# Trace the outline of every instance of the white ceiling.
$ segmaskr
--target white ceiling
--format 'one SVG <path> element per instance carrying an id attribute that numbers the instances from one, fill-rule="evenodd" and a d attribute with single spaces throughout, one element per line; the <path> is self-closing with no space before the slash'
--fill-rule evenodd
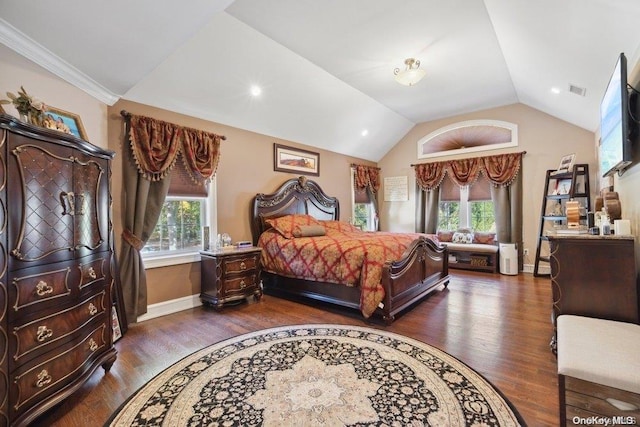
<path id="1" fill-rule="evenodd" d="M 179 2 L 164 0 L 58 0 L 53 7 L 45 7 L 40 0 L 0 0 L 0 42 L 110 105 L 123 98 L 284 139 L 374 161 L 378 161 L 417 123 L 519 102 L 591 131 L 598 129 L 599 103 L 619 53 L 625 52 L 632 67 L 640 55 L 640 0 L 192 0 Z M 408 56 L 419 59 L 427 73 L 423 81 L 412 87 L 401 86 L 393 80 L 393 72 Z M 569 93 L 569 84 L 587 89 L 584 97 Z M 259 98 L 249 95 L 252 84 L 263 88 Z M 561 90 L 553 95 L 552 86 Z"/>

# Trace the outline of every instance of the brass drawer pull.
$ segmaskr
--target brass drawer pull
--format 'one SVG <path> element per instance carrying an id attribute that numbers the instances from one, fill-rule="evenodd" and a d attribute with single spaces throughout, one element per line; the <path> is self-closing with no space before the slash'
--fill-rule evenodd
<path id="1" fill-rule="evenodd" d="M 39 342 L 43 342 L 45 341 L 53 335 L 53 331 L 50 329 L 48 329 L 46 325 L 43 325 L 38 327 L 37 332 L 37 341 Z"/>
<path id="2" fill-rule="evenodd" d="M 242 261 L 239 266 L 240 268 L 240 270 L 244 270 L 246 269 L 246 265 L 244 261 Z"/>
<path id="3" fill-rule="evenodd" d="M 98 345 L 92 337 L 89 342 L 89 347 L 92 352 L 94 352 L 98 349 Z"/>
<path id="4" fill-rule="evenodd" d="M 37 283 L 36 288 L 36 294 L 39 296 L 44 296 L 53 293 L 54 289 L 44 281 L 43 282 L 42 280 Z"/>
<path id="5" fill-rule="evenodd" d="M 240 289 L 244 289 L 246 286 L 245 281 L 243 280 L 241 280 L 240 285 Z"/>
<path id="6" fill-rule="evenodd" d="M 46 386 L 52 382 L 52 377 L 49 375 L 47 370 L 42 370 L 37 376 L 37 380 L 36 385 L 39 389 Z"/>
<path id="7" fill-rule="evenodd" d="M 97 275 L 93 267 L 90 267 L 88 270 L 88 276 L 92 279 L 96 279 L 97 277 Z"/>
<path id="8" fill-rule="evenodd" d="M 90 303 L 88 309 L 91 316 L 95 315 L 98 311 L 98 310 L 94 304 L 92 303 Z"/>

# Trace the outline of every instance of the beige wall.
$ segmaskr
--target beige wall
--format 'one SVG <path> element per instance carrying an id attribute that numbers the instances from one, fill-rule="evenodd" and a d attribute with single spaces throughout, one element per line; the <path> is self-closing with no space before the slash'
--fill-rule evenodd
<path id="1" fill-rule="evenodd" d="M 83 124 L 90 142 L 103 148 L 107 148 L 107 106 L 86 93 L 64 81 L 41 67 L 19 55 L 0 43 L 0 99 L 7 99 L 6 92 L 16 94 L 22 85 L 29 94 L 40 99 L 48 105 L 80 115 Z M 2 105 L 6 112 L 17 117 L 18 115 L 12 105 Z"/>
<path id="2" fill-rule="evenodd" d="M 419 124 L 414 127 L 378 164 L 381 169 L 382 177 L 401 176 L 408 176 L 409 186 L 409 201 L 401 202 L 381 202 L 381 227 L 386 230 L 395 231 L 413 231 L 415 214 L 415 175 L 411 164 L 421 163 L 466 157 L 472 157 L 510 152 L 523 151 L 527 153 L 523 158 L 523 182 L 524 192 L 523 213 L 523 248 L 528 248 L 530 255 L 524 259 L 525 264 L 533 264 L 540 221 L 541 206 L 546 174 L 546 170 L 557 168 L 562 156 L 576 152 L 576 163 L 589 163 L 591 176 L 590 182 L 594 182 L 596 165 L 595 161 L 594 134 L 522 104 L 514 104 L 506 106 Z M 480 119 L 504 121 L 517 124 L 519 147 L 455 156 L 441 157 L 431 160 L 417 158 L 417 141 L 437 129 L 457 122 Z"/>
<path id="3" fill-rule="evenodd" d="M 320 152 L 320 177 L 309 177 L 317 182 L 329 195 L 338 197 L 341 203 L 341 218 L 345 220 L 349 218 L 351 210 L 350 179 L 350 164 L 355 162 L 370 165 L 374 163 L 255 133 L 217 123 L 207 121 L 128 101 L 121 100 L 109 109 L 109 148 L 118 153 L 114 162 L 113 184 L 114 190 L 114 226 L 117 237 L 122 231 L 122 213 L 121 209 L 123 120 L 119 113 L 121 110 L 224 135 L 228 138 L 221 143 L 221 159 L 216 176 L 217 184 L 217 232 L 228 232 L 234 240 L 251 240 L 249 217 L 251 200 L 258 193 L 272 193 L 283 181 L 299 176 L 273 171 L 273 142 Z M 200 292 L 199 264 L 187 264 L 148 270 L 148 287 L 150 304 L 195 294 Z"/>

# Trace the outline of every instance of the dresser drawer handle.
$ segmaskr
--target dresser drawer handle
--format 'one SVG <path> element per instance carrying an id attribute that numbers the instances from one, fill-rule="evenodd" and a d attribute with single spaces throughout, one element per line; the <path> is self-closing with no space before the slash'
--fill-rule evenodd
<path id="1" fill-rule="evenodd" d="M 242 261 L 239 266 L 241 270 L 245 270 L 246 269 L 246 265 L 244 261 Z"/>
<path id="2" fill-rule="evenodd" d="M 241 280 L 240 285 L 240 289 L 244 289 L 246 286 L 245 281 L 243 280 Z"/>
<path id="3" fill-rule="evenodd" d="M 97 277 L 97 275 L 93 267 L 90 267 L 88 270 L 88 276 L 92 279 L 96 279 Z"/>
<path id="4" fill-rule="evenodd" d="M 45 341 L 53 335 L 53 331 L 52 330 L 47 328 L 47 326 L 43 325 L 38 327 L 37 332 L 37 341 L 39 342 L 43 342 Z"/>
<path id="5" fill-rule="evenodd" d="M 89 347 L 92 352 L 94 352 L 98 349 L 98 345 L 92 337 L 89 342 Z"/>
<path id="6" fill-rule="evenodd" d="M 36 385 L 39 389 L 46 386 L 52 382 L 52 377 L 49 375 L 47 370 L 42 370 L 37 376 L 37 380 Z"/>
<path id="7" fill-rule="evenodd" d="M 98 311 L 98 310 L 94 304 L 92 303 L 90 303 L 88 307 L 89 313 L 91 316 L 95 315 Z"/>
<path id="8" fill-rule="evenodd" d="M 44 296 L 53 293 L 54 290 L 52 286 L 48 285 L 46 282 L 41 280 L 37 283 L 36 288 L 36 294 L 39 296 Z"/>

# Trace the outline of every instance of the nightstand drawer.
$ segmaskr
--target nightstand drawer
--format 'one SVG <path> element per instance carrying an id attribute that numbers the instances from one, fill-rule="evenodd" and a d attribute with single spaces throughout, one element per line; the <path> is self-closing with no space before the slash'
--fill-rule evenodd
<path id="1" fill-rule="evenodd" d="M 255 274 L 251 274 L 240 277 L 232 278 L 227 279 L 225 283 L 225 294 L 228 296 L 235 293 L 244 293 L 248 291 L 257 286 L 259 282 L 259 277 Z"/>
<path id="2" fill-rule="evenodd" d="M 223 270 L 225 275 L 229 274 L 244 273 L 248 271 L 256 270 L 259 261 L 259 257 L 254 254 L 246 256 L 232 258 L 223 260 Z"/>

